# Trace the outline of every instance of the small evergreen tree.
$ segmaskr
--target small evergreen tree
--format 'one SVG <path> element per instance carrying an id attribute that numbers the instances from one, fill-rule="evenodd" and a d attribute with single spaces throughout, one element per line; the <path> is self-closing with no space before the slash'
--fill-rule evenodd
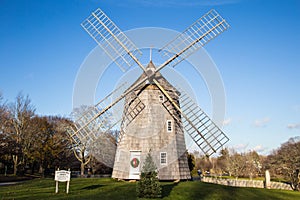
<path id="1" fill-rule="evenodd" d="M 191 173 L 192 176 L 193 172 L 193 171 L 195 167 L 195 156 L 192 154 L 188 152 L 186 152 L 188 163 L 189 169 Z"/>
<path id="2" fill-rule="evenodd" d="M 155 164 L 150 153 L 151 149 L 147 155 L 145 162 L 142 168 L 142 171 L 141 175 L 140 180 L 137 185 L 137 196 L 141 198 L 157 198 L 161 197 L 161 186 L 159 182 L 159 180 L 157 176 L 157 169 Z"/>

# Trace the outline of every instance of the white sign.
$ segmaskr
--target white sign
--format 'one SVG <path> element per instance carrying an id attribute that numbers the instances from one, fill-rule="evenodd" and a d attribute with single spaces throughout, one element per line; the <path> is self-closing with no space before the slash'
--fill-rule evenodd
<path id="1" fill-rule="evenodd" d="M 58 170 L 60 171 L 55 171 L 55 181 L 63 182 L 70 181 L 70 177 L 71 173 L 70 171 L 62 170 Z"/>
<path id="2" fill-rule="evenodd" d="M 66 189 L 66 193 L 69 193 L 69 185 L 70 181 L 71 173 L 70 171 L 62 170 L 58 170 L 54 172 L 56 173 L 55 174 L 56 188 L 55 193 L 58 193 L 58 182 L 67 182 Z"/>

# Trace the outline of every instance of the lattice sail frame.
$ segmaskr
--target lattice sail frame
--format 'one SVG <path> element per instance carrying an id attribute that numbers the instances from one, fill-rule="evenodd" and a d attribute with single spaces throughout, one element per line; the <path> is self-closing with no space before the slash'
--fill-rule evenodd
<path id="1" fill-rule="evenodd" d="M 172 41 L 163 47 L 160 51 L 168 60 L 161 65 L 148 77 L 146 77 L 134 86 L 127 90 L 127 94 L 134 90 L 146 80 L 151 77 L 167 65 L 175 66 L 194 52 L 230 27 L 228 24 L 215 10 L 211 10 L 189 27 L 181 34 Z M 124 72 L 127 70 L 135 63 L 145 71 L 145 69 L 138 60 L 137 57 L 141 55 L 140 51 L 126 36 L 100 9 L 95 10 L 81 25 L 98 44 Z M 179 113 L 184 117 L 183 122 L 183 126 L 202 151 L 207 155 L 214 153 L 228 141 L 228 137 L 219 129 L 201 109 L 194 103 L 186 109 L 181 110 L 175 102 L 175 106 Z M 98 136 L 94 130 L 98 130 L 101 123 L 113 116 L 107 116 L 109 110 L 127 95 L 123 94 L 113 102 L 102 107 L 95 106 L 83 116 L 83 120 L 77 120 L 75 132 L 73 129 L 71 136 L 75 141 L 90 141 Z M 187 118 L 189 117 L 204 117 L 198 122 Z M 194 113 L 189 110 L 193 106 L 192 111 L 197 110 L 199 115 L 195 114 L 190 115 L 189 113 Z M 141 112 L 140 108 L 143 109 L 144 105 L 140 104 L 137 111 Z M 109 130 L 107 126 L 103 131 L 100 126 L 101 132 Z M 212 144 L 211 140 L 216 141 L 216 144 Z M 211 145 L 218 145 L 215 148 Z M 169 101 L 173 101 L 169 96 Z M 192 128 L 194 132 L 189 132 Z M 165 89 L 161 88 L 162 92 Z M 205 128 L 202 131 L 201 127 Z M 192 135 L 196 132 L 198 134 Z M 120 133 L 120 140 L 122 133 Z M 205 121 L 201 120 L 208 119 Z"/>
<path id="2" fill-rule="evenodd" d="M 117 109 L 113 110 L 111 104 L 115 101 L 115 97 L 124 92 L 127 87 L 127 82 L 125 82 L 118 87 L 103 99 L 93 106 L 87 107 L 80 117 L 74 119 L 74 126 L 68 132 L 73 141 L 78 144 L 80 143 L 88 146 L 91 142 L 96 140 L 100 134 L 106 133 L 118 124 L 121 120 L 121 110 L 119 114 Z M 123 104 L 120 100 L 118 104 Z"/>
<path id="3" fill-rule="evenodd" d="M 86 31 L 97 43 L 109 56 L 120 68 L 123 72 L 126 71 L 136 62 L 134 58 L 136 59 L 142 55 L 142 53 L 131 41 L 115 24 L 114 22 L 110 20 L 107 16 L 102 10 L 98 8 L 98 9 L 91 14 L 88 18 L 81 23 L 81 25 Z"/>
<path id="4" fill-rule="evenodd" d="M 180 89 L 176 88 L 180 94 L 178 97 L 180 104 L 177 103 L 159 83 L 159 82 L 154 79 L 155 83 L 165 96 L 165 100 L 162 104 L 169 112 L 172 116 L 175 121 L 180 125 L 182 122 L 182 127 L 187 134 L 189 134 L 192 139 L 197 145 L 205 154 L 205 155 L 210 156 L 215 153 L 227 143 L 229 139 L 224 133 L 210 118 L 189 96 Z"/>
<path id="5" fill-rule="evenodd" d="M 122 117 L 121 127 L 117 142 L 120 143 L 122 139 L 124 134 L 125 134 L 125 130 L 128 125 L 144 110 L 146 106 L 140 99 L 136 94 L 135 92 L 130 93 L 132 94 L 127 95 L 126 99 L 125 97 L 124 109 Z"/>
<path id="6" fill-rule="evenodd" d="M 180 106 L 182 111 L 186 117 L 182 119 L 184 129 L 198 146 L 206 155 L 210 156 L 215 153 L 225 145 L 229 140 L 229 139 L 224 133 L 211 119 L 188 95 L 182 90 L 177 88 L 181 92 L 180 99 Z M 188 119 L 193 125 L 193 126 L 186 120 Z"/>
<path id="7" fill-rule="evenodd" d="M 162 56 L 167 59 L 173 58 L 175 53 L 175 56 L 178 55 L 175 59 L 173 59 L 171 65 L 173 67 L 189 56 L 194 52 L 203 46 L 223 32 L 229 28 L 229 24 L 213 9 L 200 18 L 173 40 L 164 46 L 159 50 Z"/>

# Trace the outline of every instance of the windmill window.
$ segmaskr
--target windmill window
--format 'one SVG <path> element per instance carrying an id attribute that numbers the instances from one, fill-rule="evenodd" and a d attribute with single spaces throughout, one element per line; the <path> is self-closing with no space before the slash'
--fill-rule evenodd
<path id="1" fill-rule="evenodd" d="M 164 102 L 164 96 L 163 95 L 159 95 L 159 102 Z"/>
<path id="2" fill-rule="evenodd" d="M 167 132 L 172 132 L 173 131 L 173 127 L 172 122 L 171 120 L 167 120 Z"/>
<path id="3" fill-rule="evenodd" d="M 160 164 L 163 165 L 167 165 L 167 153 L 165 152 L 161 152 L 160 155 Z"/>

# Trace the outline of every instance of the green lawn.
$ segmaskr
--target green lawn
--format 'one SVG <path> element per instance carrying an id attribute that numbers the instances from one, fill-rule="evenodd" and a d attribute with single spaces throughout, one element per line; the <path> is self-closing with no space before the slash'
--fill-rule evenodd
<path id="1" fill-rule="evenodd" d="M 54 193 L 55 189 L 55 183 L 53 179 L 37 179 L 24 182 L 17 185 L 5 186 L 0 186 L 0 200 L 7 199 L 45 199 L 49 200 L 54 199 L 72 199 L 76 200 L 91 199 L 99 199 L 103 200 L 108 199 L 110 200 L 115 199 L 136 199 L 135 191 L 136 189 L 136 183 L 120 182 L 107 178 L 103 178 L 95 179 L 97 178 L 83 179 L 78 178 L 74 179 L 71 179 L 70 186 L 70 194 L 64 194 L 65 187 L 65 183 L 60 183 L 58 195 Z M 232 199 L 243 200 L 254 199 L 252 200 L 264 199 L 281 200 L 279 199 L 290 200 L 300 199 L 300 192 L 277 190 L 272 190 L 248 188 L 240 188 L 230 187 L 199 182 L 193 181 L 195 182 L 182 182 L 178 183 L 168 182 L 162 182 L 163 192 L 163 199 L 185 199 L 203 199 L 207 200 L 224 199 Z"/>

